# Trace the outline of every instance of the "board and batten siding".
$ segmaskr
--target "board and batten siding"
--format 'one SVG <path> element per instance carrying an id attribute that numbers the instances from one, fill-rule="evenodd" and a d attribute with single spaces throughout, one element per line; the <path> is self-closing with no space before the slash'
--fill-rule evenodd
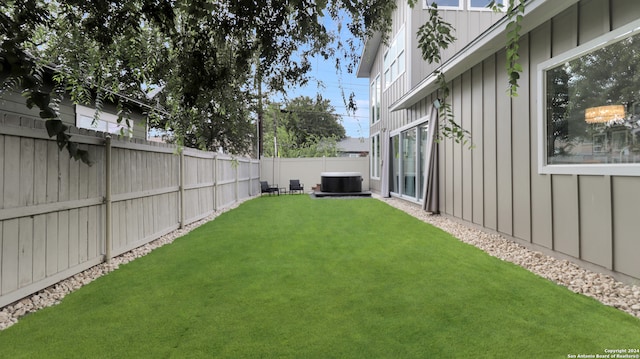
<path id="1" fill-rule="evenodd" d="M 370 125 L 368 134 L 373 135 L 379 132 L 381 140 L 388 138 L 388 132 L 409 123 L 406 111 L 398 112 L 399 111 L 391 112 L 388 108 L 409 90 L 408 83 L 410 76 L 410 61 L 406 60 L 405 72 L 402 74 L 390 84 L 386 83 L 384 71 L 384 55 L 389 47 L 382 42 L 378 51 L 372 65 L 370 73 L 370 84 L 379 75 L 382 82 L 381 91 L 381 112 L 380 116 L 381 120 L 371 125 L 371 118 L 368 119 Z M 392 27 L 388 42 L 392 41 L 400 29 L 404 27 L 405 35 L 405 53 L 406 59 L 410 59 L 412 53 L 411 42 L 407 40 L 412 37 L 409 31 L 408 14 L 408 10 L 394 11 L 392 19 Z M 381 188 L 380 179 L 374 179 L 370 178 L 370 186 L 371 190 L 380 192 Z M 406 2 L 403 0 L 398 0 L 396 3 L 399 9 L 406 9 Z M 368 97 L 371 98 L 371 92 Z"/>
<path id="2" fill-rule="evenodd" d="M 518 97 L 508 97 L 504 50 L 484 59 L 458 77 L 450 80 L 451 95 L 450 99 L 456 120 L 464 128 L 472 132 L 473 151 L 448 139 L 440 144 L 440 207 L 444 214 L 492 230 L 541 250 L 580 260 L 583 264 L 607 271 L 634 282 L 640 281 L 640 236 L 636 227 L 637 215 L 640 211 L 640 177 L 608 175 L 566 175 L 538 173 L 538 100 L 537 68 L 538 64 L 640 17 L 640 2 L 632 0 L 586 0 L 575 4 L 546 22 L 522 36 L 520 47 L 521 63 L 524 69 L 519 84 Z M 433 99 L 433 94 L 414 105 L 408 112 L 408 117 L 415 119 L 425 115 Z"/>
<path id="3" fill-rule="evenodd" d="M 504 13 L 498 13 L 488 10 L 479 10 L 465 11 L 441 9 L 440 12 L 443 20 L 451 24 L 456 24 L 454 35 L 456 39 L 450 47 L 442 51 L 441 62 L 445 62 L 452 57 L 483 32 L 485 31 L 504 16 Z M 422 2 L 420 2 L 411 9 L 408 34 L 414 34 L 408 37 L 409 41 L 408 47 L 412 53 L 407 65 L 411 70 L 410 86 L 414 87 L 437 68 L 439 64 L 430 64 L 423 59 L 420 53 L 416 34 L 421 26 L 429 20 L 429 15 L 428 11 L 423 9 Z"/>
<path id="4" fill-rule="evenodd" d="M 19 121 L 32 121 L 32 119 L 39 119 L 39 108 L 36 106 L 30 109 L 25 105 L 25 98 L 19 93 L 15 91 L 7 91 L 2 94 L 0 107 L 5 115 L 5 122 L 10 124 L 19 125 Z M 71 126 L 76 126 L 76 105 L 71 102 L 68 98 L 64 98 L 59 105 L 59 119 L 64 123 Z M 133 137 L 145 140 L 147 131 L 146 124 L 146 117 L 140 113 L 133 111 L 130 114 L 130 122 L 132 125 Z M 119 112 L 115 104 L 105 102 L 101 113 L 110 114 L 114 116 Z M 121 124 L 125 125 L 125 118 Z"/>
<path id="5" fill-rule="evenodd" d="M 186 224 L 196 221 L 239 200 L 259 194 L 259 161 L 188 149 L 184 149 L 181 156 L 175 146 L 152 143 L 141 140 L 118 140 L 115 136 L 111 143 L 111 172 L 107 173 L 105 162 L 106 150 L 104 134 L 71 128 L 71 135 L 81 148 L 89 151 L 95 163 L 90 166 L 71 159 L 66 151 L 59 151 L 56 142 L 47 136 L 43 121 L 27 116 L 19 116 L 12 112 L 0 112 L 0 307 L 4 306 L 47 287 L 104 261 L 106 252 L 106 178 L 111 178 L 112 225 L 111 230 L 111 255 L 116 256 L 156 239 Z"/>

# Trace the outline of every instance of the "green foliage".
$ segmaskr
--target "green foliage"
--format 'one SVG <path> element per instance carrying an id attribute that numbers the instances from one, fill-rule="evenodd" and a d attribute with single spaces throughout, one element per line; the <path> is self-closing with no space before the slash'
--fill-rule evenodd
<path id="1" fill-rule="evenodd" d="M 147 115 L 155 121 L 150 123 L 169 132 L 177 143 L 208 149 L 222 147 L 231 152 L 246 153 L 255 139 L 251 132 L 254 78 L 259 71 L 260 83 L 266 83 L 270 92 L 282 92 L 288 85 L 307 83 L 312 56 L 334 57 L 338 66 L 346 61 L 348 71 L 353 71 L 359 56 L 356 40 L 345 40 L 323 25 L 322 16 L 328 16 L 339 22 L 339 28 L 345 27 L 355 38 L 363 40 L 376 32 L 390 28 L 391 15 L 396 1 L 388 0 L 345 2 L 338 0 L 310 3 L 305 0 L 277 0 L 266 3 L 257 3 L 251 0 L 221 1 L 206 0 L 186 1 L 158 0 L 154 1 L 138 0 L 119 2 L 96 0 L 89 2 L 81 0 L 27 0 L 0 2 L 0 20 L 2 48 L 0 64 L 4 74 L 10 71 L 10 76 L 4 80 L 2 88 L 29 89 L 30 76 L 38 66 L 26 53 L 56 67 L 56 82 L 64 87 L 73 102 L 94 104 L 100 109 L 105 100 L 113 101 L 120 109 L 126 123 L 127 105 L 116 93 L 138 101 L 147 101 L 147 92 L 162 90 L 150 103 L 154 109 Z M 45 104 L 47 89 L 26 93 L 37 95 L 28 105 L 39 106 L 46 116 L 54 114 Z M 14 73 L 11 64 L 24 71 Z"/>
<path id="2" fill-rule="evenodd" d="M 419 27 L 417 34 L 418 42 L 418 46 L 422 53 L 423 59 L 430 63 L 440 63 L 442 50 L 447 49 L 449 45 L 453 43 L 456 39 L 453 34 L 455 30 L 452 25 L 446 22 L 439 14 L 436 3 L 432 3 L 428 8 L 429 15 L 429 19 L 426 23 Z"/>
<path id="3" fill-rule="evenodd" d="M 447 49 L 456 39 L 453 35 L 455 29 L 442 18 L 437 8 L 437 3 L 428 3 L 429 20 L 419 28 L 417 33 L 419 48 L 422 53 L 423 59 L 431 64 L 433 63 L 440 64 L 442 57 L 442 51 Z M 507 7 L 508 24 L 506 28 L 507 34 L 506 54 L 507 58 L 506 68 L 508 76 L 508 94 L 513 97 L 517 96 L 518 81 L 523 70 L 522 66 L 519 62 L 519 47 L 521 24 L 525 8 L 525 0 L 509 0 Z M 473 148 L 470 132 L 462 128 L 455 120 L 451 106 L 448 100 L 450 89 L 444 74 L 440 70 L 436 70 L 433 75 L 437 77 L 437 81 L 439 85 L 439 115 L 443 122 L 440 128 L 439 139 L 450 138 L 457 143 L 461 143 Z M 503 11 L 504 5 L 493 0 L 486 6 L 497 12 Z M 415 5 L 415 0 L 408 0 L 410 6 Z"/>
<path id="4" fill-rule="evenodd" d="M 442 56 L 442 51 L 447 49 L 456 39 L 453 35 L 455 29 L 441 17 L 438 11 L 436 3 L 431 3 L 428 8 L 429 14 L 429 20 L 419 28 L 417 35 L 419 46 L 422 52 L 423 59 L 429 63 L 440 63 Z M 465 130 L 455 121 L 451 105 L 448 101 L 450 93 L 449 85 L 444 74 L 440 70 L 436 70 L 433 75 L 437 77 L 439 88 L 438 110 L 442 124 L 439 128 L 438 140 L 442 140 L 446 138 L 451 138 L 457 143 L 468 144 L 471 149 L 472 146 L 469 131 Z"/>
<path id="5" fill-rule="evenodd" d="M 352 1 L 331 0 L 309 3 L 304 0 L 276 0 L 264 4 L 249 0 L 226 1 L 200 0 L 193 1 L 139 0 L 116 2 L 105 0 L 84 1 L 80 0 L 26 0 L 0 2 L 1 51 L 0 64 L 3 76 L 1 90 L 16 89 L 25 96 L 26 105 L 39 107 L 42 118 L 55 119 L 62 96 L 69 96 L 73 102 L 96 105 L 98 117 L 105 100 L 115 102 L 119 110 L 119 121 L 128 121 L 132 106 L 115 93 L 139 101 L 147 101 L 147 93 L 161 91 L 151 100 L 150 123 L 169 132 L 177 143 L 205 149 L 224 148 L 231 152 L 246 153 L 254 142 L 252 109 L 256 99 L 253 90 L 256 76 L 272 92 L 284 91 L 288 84 L 303 84 L 309 81 L 310 59 L 316 55 L 335 59 L 338 69 L 346 63 L 347 71 L 353 72 L 360 56 L 355 39 L 364 40 L 377 32 L 388 35 L 396 4 L 394 0 Z M 419 45 L 426 61 L 440 62 L 442 50 L 455 40 L 453 28 L 440 17 L 435 5 L 430 4 L 431 19 L 418 30 Z M 510 93 L 515 97 L 520 71 L 518 48 L 524 1 L 509 0 L 507 13 L 509 17 L 507 50 Z M 73 158 L 89 158 L 74 151 L 77 146 L 69 146 L 69 136 L 55 134 L 61 148 L 68 148 Z M 55 66 L 54 89 L 42 77 L 43 62 Z M 330 31 L 322 24 L 323 15 L 338 21 L 338 31 Z M 344 42 L 339 34 L 345 27 L 352 37 Z M 354 108 L 353 94 L 344 99 L 350 109 Z M 461 131 L 452 131 L 453 137 L 462 140 Z M 492 2 L 491 6 L 497 10 L 501 5 Z M 412 7 L 416 0 L 407 0 Z"/>
<path id="6" fill-rule="evenodd" d="M 509 0 L 507 11 L 507 16 L 509 21 L 506 28 L 507 32 L 506 57 L 506 67 L 508 78 L 508 92 L 510 96 L 515 97 L 517 96 L 518 82 L 523 71 L 522 65 L 519 62 L 519 45 L 521 28 L 522 28 L 521 24 L 525 10 L 525 0 Z M 496 11 L 501 11 L 501 7 L 492 2 L 489 6 L 493 8 Z"/>
<path id="7" fill-rule="evenodd" d="M 338 154 L 337 142 L 345 137 L 345 130 L 340 122 L 340 118 L 334 114 L 334 109 L 329 100 L 324 99 L 320 96 L 314 99 L 306 96 L 302 96 L 290 100 L 283 109 L 279 109 L 279 104 L 270 104 L 265 112 L 264 125 L 265 130 L 264 137 L 264 152 L 266 156 L 273 157 L 274 149 L 274 129 L 276 129 L 278 150 L 278 157 L 332 157 Z"/>
<path id="8" fill-rule="evenodd" d="M 628 314 L 567 290 L 512 264 L 499 260 L 375 199 L 335 200 L 314 200 L 307 196 L 265 196 L 245 203 L 171 243 L 87 285 L 64 298 L 60 304 L 22 318 L 16 325 L 0 332 L 1 357 L 18 358 L 266 358 L 564 358 L 573 353 L 602 353 L 605 348 L 637 348 L 640 321 Z"/>

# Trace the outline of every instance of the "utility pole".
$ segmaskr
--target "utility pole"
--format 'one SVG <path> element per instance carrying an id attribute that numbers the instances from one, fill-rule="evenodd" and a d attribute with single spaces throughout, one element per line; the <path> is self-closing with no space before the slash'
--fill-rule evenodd
<path id="1" fill-rule="evenodd" d="M 257 158 L 261 159 L 263 152 L 263 110 L 262 79 L 262 75 L 260 67 L 260 63 L 258 60 L 256 63 L 257 68 L 256 69 L 256 80 L 258 83 L 258 108 L 257 115 L 258 113 L 257 134 L 258 139 L 257 148 Z"/>

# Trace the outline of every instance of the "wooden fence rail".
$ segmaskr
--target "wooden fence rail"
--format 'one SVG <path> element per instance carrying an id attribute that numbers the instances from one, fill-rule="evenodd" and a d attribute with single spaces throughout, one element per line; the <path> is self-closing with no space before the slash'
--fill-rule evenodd
<path id="1" fill-rule="evenodd" d="M 65 151 L 59 152 L 55 141 L 49 139 L 41 121 L 23 118 L 20 126 L 0 122 L 0 308 L 109 259 L 156 239 L 184 225 L 201 219 L 240 200 L 259 194 L 260 162 L 256 160 L 188 149 L 180 151 L 174 146 L 137 140 L 107 139 L 103 134 L 74 129 L 72 138 L 91 154 L 95 162 L 91 167 L 71 159 Z"/>

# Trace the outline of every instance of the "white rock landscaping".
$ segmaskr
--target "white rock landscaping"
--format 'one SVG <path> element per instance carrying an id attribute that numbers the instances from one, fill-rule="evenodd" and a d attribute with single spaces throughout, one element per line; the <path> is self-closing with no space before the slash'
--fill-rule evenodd
<path id="1" fill-rule="evenodd" d="M 636 285 L 628 285 L 616 280 L 612 276 L 590 271 L 579 266 L 567 260 L 561 260 L 527 248 L 496 234 L 490 234 L 477 229 L 473 229 L 463 224 L 439 215 L 432 215 L 422 210 L 420 206 L 395 198 L 383 198 L 377 197 L 390 205 L 403 211 L 423 221 L 431 224 L 451 234 L 463 242 L 470 244 L 497 258 L 516 264 L 544 278 L 548 279 L 573 291 L 593 298 L 606 305 L 614 307 L 640 318 L 640 287 Z"/>

